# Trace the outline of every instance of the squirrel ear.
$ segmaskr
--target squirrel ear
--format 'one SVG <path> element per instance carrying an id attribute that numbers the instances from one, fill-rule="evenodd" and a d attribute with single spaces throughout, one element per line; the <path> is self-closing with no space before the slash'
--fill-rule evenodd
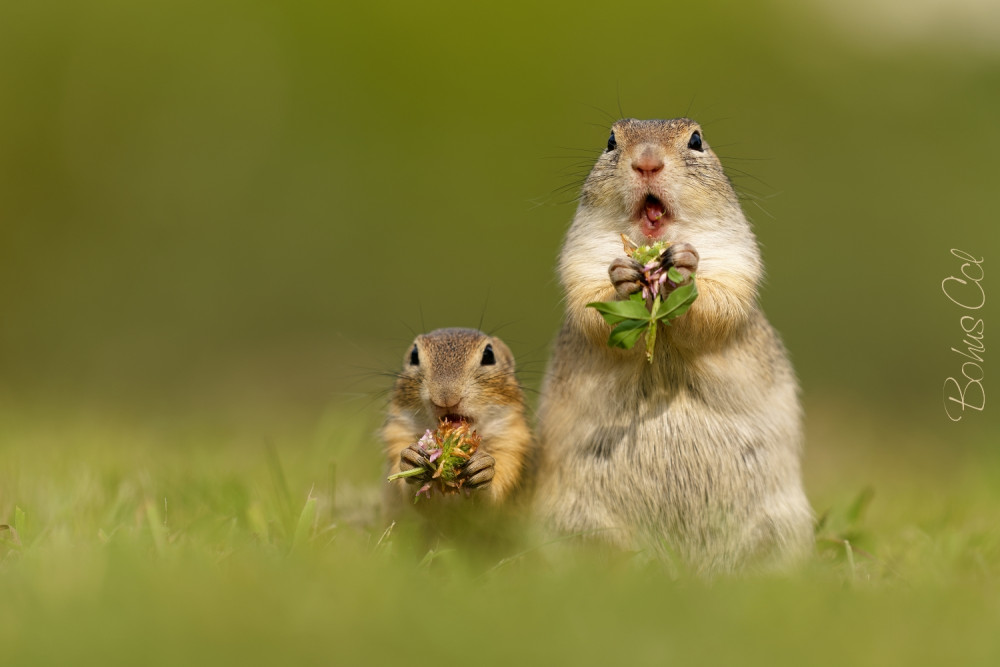
<path id="1" fill-rule="evenodd" d="M 481 361 L 481 365 L 494 365 L 496 362 L 495 356 L 493 348 L 491 344 L 487 344 L 487 345 L 484 349 Z"/>

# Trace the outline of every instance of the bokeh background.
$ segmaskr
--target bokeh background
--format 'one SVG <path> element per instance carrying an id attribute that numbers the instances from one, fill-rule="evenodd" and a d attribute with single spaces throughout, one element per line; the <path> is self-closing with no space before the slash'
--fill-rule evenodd
<path id="1" fill-rule="evenodd" d="M 536 385 L 561 314 L 553 264 L 582 180 L 615 117 L 691 117 L 699 120 L 739 189 L 762 244 L 768 272 L 763 304 L 791 350 L 808 399 L 844 401 L 860 411 L 888 412 L 948 431 L 955 439 L 996 416 L 975 414 L 956 427 L 942 413 L 941 384 L 960 367 L 950 347 L 962 341 L 957 309 L 941 295 L 940 281 L 958 268 L 951 247 L 986 256 L 986 287 L 997 238 L 995 184 L 1000 143 L 1000 21 L 994 3 L 714 2 L 702 4 L 630 3 L 607 7 L 515 2 L 476 7 L 445 3 L 187 2 L 3 2 L 0 29 L 0 382 L 5 402 L 56 409 L 106 409 L 127 416 L 229 413 L 236 422 L 295 410 L 307 416 L 338 400 L 359 402 L 385 386 L 376 373 L 394 369 L 413 332 L 441 326 L 480 326 L 505 336 L 522 362 L 525 384 Z"/>
<path id="2" fill-rule="evenodd" d="M 616 646 L 630 646 L 638 662 L 658 663 L 664 637 L 675 639 L 675 655 L 743 662 L 751 646 L 771 665 L 771 642 L 791 647 L 798 665 L 950 662 L 962 646 L 966 664 L 995 664 L 996 582 L 1000 580 L 1000 412 L 993 403 L 998 179 L 1000 150 L 1000 4 L 986 0 L 879 0 L 651 2 L 265 2 L 258 0 L 0 1 L 0 528 L 17 527 L 21 541 L 0 533 L 0 641 L 18 663 L 75 661 L 75 647 L 119 643 L 124 664 L 155 664 L 150 647 L 169 665 L 182 653 L 225 658 L 221 636 L 248 657 L 298 655 L 304 662 L 347 651 L 364 661 L 374 646 L 398 656 L 412 653 L 406 633 L 381 631 L 413 623 L 399 591 L 414 590 L 449 614 L 452 602 L 399 561 L 379 561 L 381 527 L 364 523 L 379 495 L 379 451 L 375 435 L 391 378 L 415 332 L 446 326 L 478 326 L 502 336 L 515 352 L 525 386 L 537 389 L 562 312 L 554 265 L 582 181 L 617 117 L 694 117 L 722 159 L 761 241 L 768 276 L 761 302 L 789 348 L 802 385 L 807 427 L 805 482 L 820 521 L 819 540 L 839 559 L 803 587 L 675 587 L 661 579 L 582 568 L 553 581 L 545 570 L 442 584 L 457 601 L 476 591 L 493 602 L 476 608 L 494 635 L 519 636 L 554 660 L 619 659 Z M 985 409 L 953 424 L 943 411 L 943 382 L 961 373 L 962 311 L 942 294 L 941 281 L 961 269 L 952 247 L 985 258 Z M 845 585 L 868 577 L 884 593 L 858 597 Z M 284 558 L 307 542 L 315 546 L 304 561 Z M 362 525 L 354 552 L 345 525 Z M 612 637 L 595 649 L 573 638 Z M 51 641 L 57 626 L 70 644 Z"/>
<path id="3" fill-rule="evenodd" d="M 605 142 L 613 118 L 693 116 L 723 159 L 762 241 L 768 274 L 763 304 L 791 350 L 807 396 L 848 401 L 859 410 L 887 411 L 950 429 L 955 438 L 994 417 L 975 414 L 955 428 L 944 418 L 940 386 L 959 369 L 950 347 L 962 341 L 957 309 L 941 295 L 940 281 L 958 268 L 951 247 L 986 256 L 986 288 L 997 238 L 995 184 L 1000 143 L 1000 12 L 993 3 L 715 2 L 698 5 L 655 2 L 588 8 L 571 3 L 507 3 L 476 7 L 445 3 L 169 2 L 3 2 L 0 43 L 0 383 L 7 401 L 65 408 L 91 405 L 132 415 L 237 409 L 239 419 L 363 398 L 380 387 L 377 372 L 394 369 L 413 332 L 445 325 L 482 326 L 507 338 L 525 369 L 525 383 L 536 383 L 561 314 L 553 264 L 584 173 Z"/>

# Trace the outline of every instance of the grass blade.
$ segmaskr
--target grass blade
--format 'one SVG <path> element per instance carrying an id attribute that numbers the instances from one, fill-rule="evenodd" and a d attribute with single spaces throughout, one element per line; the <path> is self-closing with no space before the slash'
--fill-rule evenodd
<path id="1" fill-rule="evenodd" d="M 297 553 L 303 546 L 312 536 L 314 526 L 316 517 L 317 499 L 312 496 L 310 491 L 310 494 L 306 501 L 297 521 L 290 553 Z"/>

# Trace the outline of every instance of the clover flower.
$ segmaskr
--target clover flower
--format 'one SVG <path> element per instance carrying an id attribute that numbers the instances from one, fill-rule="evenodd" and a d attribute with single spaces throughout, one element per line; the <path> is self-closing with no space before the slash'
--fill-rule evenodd
<path id="1" fill-rule="evenodd" d="M 423 466 L 396 473 L 388 477 L 388 481 L 422 475 L 429 475 L 429 479 L 422 485 L 415 495 L 414 502 L 422 495 L 429 499 L 434 488 L 444 495 L 458 493 L 462 488 L 466 479 L 460 475 L 462 469 L 481 444 L 481 437 L 464 421 L 454 422 L 442 419 L 436 431 L 427 430 L 415 445 L 428 457 Z"/>
<path id="2" fill-rule="evenodd" d="M 640 279 L 642 297 L 648 303 L 661 293 L 664 286 L 669 283 L 671 288 L 675 288 L 677 283 L 669 279 L 669 266 L 663 266 L 670 243 L 662 241 L 646 246 L 636 246 L 626 237 L 622 235 L 625 253 L 642 265 L 642 275 Z"/>
<path id="3" fill-rule="evenodd" d="M 686 284 L 676 268 L 665 263 L 669 243 L 661 241 L 648 246 L 636 246 L 623 233 L 622 238 L 626 254 L 642 265 L 640 281 L 641 291 L 631 295 L 627 301 L 597 302 L 586 304 L 600 312 L 605 321 L 613 327 L 608 342 L 609 347 L 631 349 L 642 334 L 646 333 L 646 345 L 647 361 L 652 364 L 658 322 L 669 323 L 688 310 L 698 295 L 693 273 Z M 668 285 L 669 293 L 665 298 L 661 297 Z"/>

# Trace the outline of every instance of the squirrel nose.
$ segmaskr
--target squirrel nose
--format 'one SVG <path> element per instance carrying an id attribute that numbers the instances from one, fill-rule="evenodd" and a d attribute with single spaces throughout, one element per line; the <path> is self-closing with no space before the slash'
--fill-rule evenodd
<path id="1" fill-rule="evenodd" d="M 641 177 L 649 178 L 655 175 L 663 169 L 664 163 L 662 156 L 658 155 L 652 148 L 647 148 L 640 156 L 632 161 L 632 168 L 639 173 Z"/>
<path id="2" fill-rule="evenodd" d="M 438 419 L 449 414 L 459 414 L 459 407 L 462 401 L 461 396 L 448 396 L 444 397 L 440 397 L 436 400 L 432 399 L 431 403 Z"/>

